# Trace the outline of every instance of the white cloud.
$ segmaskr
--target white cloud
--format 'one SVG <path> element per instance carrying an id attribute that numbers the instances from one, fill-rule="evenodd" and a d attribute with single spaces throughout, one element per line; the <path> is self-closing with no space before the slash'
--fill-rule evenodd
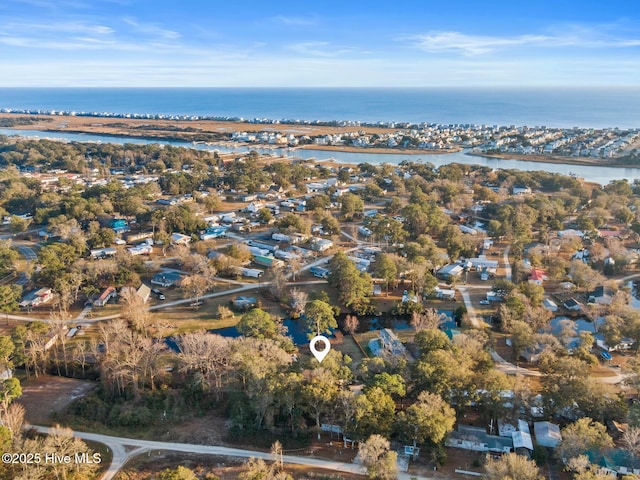
<path id="1" fill-rule="evenodd" d="M 563 32 L 549 35 L 541 34 L 531 34 L 511 36 L 472 35 L 454 31 L 436 32 L 402 37 L 400 40 L 406 40 L 418 49 L 431 53 L 457 52 L 467 56 L 484 54 L 516 47 L 547 48 L 567 47 L 590 48 L 624 48 L 640 46 L 640 38 L 618 38 L 596 30 L 574 27 L 576 28 L 568 28 Z"/>
<path id="2" fill-rule="evenodd" d="M 139 22 L 134 18 L 130 17 L 126 17 L 121 20 L 126 24 L 130 26 L 139 33 L 141 33 L 159 37 L 169 40 L 173 40 L 181 38 L 181 34 L 173 30 L 163 28 L 157 24 Z"/>
<path id="3" fill-rule="evenodd" d="M 284 25 L 291 26 L 311 26 L 317 24 L 317 18 L 313 17 L 304 17 L 292 16 L 278 15 L 271 19 Z"/>
<path id="4" fill-rule="evenodd" d="M 42 35 L 54 33 L 59 35 L 64 34 L 106 35 L 114 34 L 114 30 L 109 26 L 97 24 L 89 24 L 82 22 L 60 22 L 42 23 L 20 22 L 13 22 L 11 21 L 0 25 L 0 34 L 9 35 L 15 33 L 23 34 L 27 32 L 33 35 Z"/>
<path id="5" fill-rule="evenodd" d="M 371 52 L 364 52 L 355 47 L 338 46 L 326 41 L 311 41 L 307 42 L 303 42 L 287 45 L 285 49 L 306 56 L 327 58 L 334 57 L 338 57 L 343 55 L 356 53 L 363 54 L 367 54 Z"/>
<path id="6" fill-rule="evenodd" d="M 325 41 L 312 41 L 310 42 L 303 42 L 289 45 L 286 49 L 305 55 L 324 57 L 330 57 L 335 56 L 336 52 L 329 49 L 330 43 Z"/>

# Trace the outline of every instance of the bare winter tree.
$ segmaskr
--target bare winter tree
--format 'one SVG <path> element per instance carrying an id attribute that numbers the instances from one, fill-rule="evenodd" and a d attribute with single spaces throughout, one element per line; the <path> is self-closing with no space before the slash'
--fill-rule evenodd
<path id="1" fill-rule="evenodd" d="M 43 456 L 53 454 L 65 457 L 76 458 L 76 454 L 86 454 L 89 458 L 93 458 L 93 451 L 80 439 L 73 436 L 73 431 L 69 428 L 54 426 L 47 436 L 25 440 L 23 447 L 25 451 L 34 452 L 42 452 Z M 43 462 L 38 464 L 25 464 L 22 472 L 18 473 L 17 478 L 36 479 L 53 478 L 57 479 L 76 478 L 92 478 L 99 467 L 99 463 L 81 462 L 55 462 L 49 463 Z"/>
<path id="2" fill-rule="evenodd" d="M 357 316 L 355 315 L 347 315 L 345 318 L 345 329 L 349 334 L 353 335 L 356 330 L 358 329 L 359 325 L 359 321 Z"/>
<path id="3" fill-rule="evenodd" d="M 29 346 L 27 350 L 27 358 L 25 363 L 28 376 L 29 372 L 32 368 L 36 379 L 40 373 L 43 373 L 45 369 L 47 356 L 46 353 L 47 351 L 45 347 L 48 341 L 47 335 L 45 333 L 31 330 L 28 330 L 26 334 L 26 341 Z"/>
<path id="4" fill-rule="evenodd" d="M 22 438 L 22 432 L 24 423 L 25 409 L 20 403 L 11 403 L 0 412 L 0 419 L 3 425 L 11 431 L 12 437 L 14 444 Z"/>
<path id="5" fill-rule="evenodd" d="M 287 278 L 284 269 L 281 267 L 275 267 L 270 270 L 272 271 L 271 292 L 277 299 L 281 299 L 285 293 Z"/>
<path id="6" fill-rule="evenodd" d="M 156 378 L 162 373 L 162 366 L 161 361 L 162 355 L 166 350 L 165 343 L 156 341 L 150 338 L 142 338 L 138 343 L 142 353 L 139 361 L 137 367 L 140 371 L 142 381 L 150 386 L 151 390 L 155 390 Z"/>
<path id="7" fill-rule="evenodd" d="M 287 263 L 291 273 L 291 277 L 294 282 L 296 281 L 296 277 L 302 266 L 302 262 L 300 258 L 299 257 L 295 257 L 295 258 L 290 259 Z"/>
<path id="8" fill-rule="evenodd" d="M 137 331 L 145 333 L 148 328 L 151 316 L 150 315 L 143 298 L 137 293 L 136 289 L 129 287 L 123 287 L 121 291 L 122 314 L 125 319 L 129 321 L 130 325 Z"/>
<path id="9" fill-rule="evenodd" d="M 640 457 L 640 427 L 630 427 L 623 433 L 622 440 L 625 450 L 631 453 L 633 457 L 637 458 Z"/>
<path id="10" fill-rule="evenodd" d="M 212 335 L 205 332 L 195 332 L 181 335 L 177 341 L 180 351 L 179 357 L 182 363 L 181 370 L 198 374 L 197 378 L 208 392 L 213 390 L 217 398 L 221 396 L 224 380 L 229 368 L 231 350 L 229 340 L 218 335 Z"/>
<path id="11" fill-rule="evenodd" d="M 427 309 L 421 313 L 417 312 L 413 312 L 411 320 L 411 324 L 417 332 L 426 329 L 431 329 L 438 328 L 439 324 L 447 317 L 444 314 L 438 313 L 438 311 L 434 309 Z"/>
<path id="12" fill-rule="evenodd" d="M 308 301 L 308 293 L 302 290 L 297 288 L 293 288 L 290 293 L 290 304 L 295 314 L 299 316 L 304 314 L 305 308 Z"/>
<path id="13" fill-rule="evenodd" d="M 194 307 L 198 307 L 200 297 L 212 288 L 214 284 L 214 278 L 217 272 L 215 266 L 208 261 L 207 257 L 198 253 L 185 256 L 182 260 L 183 268 L 191 273 L 182 279 L 181 284 L 184 294 L 190 298 L 195 303 Z"/>
<path id="14" fill-rule="evenodd" d="M 180 285 L 183 291 L 185 296 L 192 300 L 194 308 L 198 308 L 200 302 L 200 298 L 211 288 L 212 284 L 210 279 L 203 275 L 194 273 L 183 278 Z"/>
<path id="15" fill-rule="evenodd" d="M 72 357 L 74 362 L 81 367 L 82 373 L 84 377 L 86 369 L 88 357 L 91 351 L 91 346 L 89 342 L 85 341 L 80 341 L 73 345 L 72 353 Z"/>
<path id="16" fill-rule="evenodd" d="M 62 358 L 62 362 L 64 365 L 65 376 L 69 376 L 67 352 L 67 343 L 68 339 L 67 335 L 68 325 L 68 321 L 67 316 L 56 312 L 50 315 L 49 323 L 51 326 L 51 332 L 55 337 L 55 341 L 56 347 L 55 351 L 56 361 L 56 365 L 59 375 L 61 374 L 60 369 L 60 360 L 59 355 L 61 352 Z"/>

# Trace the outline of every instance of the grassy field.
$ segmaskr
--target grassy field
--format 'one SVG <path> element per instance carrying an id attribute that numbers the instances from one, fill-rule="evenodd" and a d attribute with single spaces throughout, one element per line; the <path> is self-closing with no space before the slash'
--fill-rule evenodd
<path id="1" fill-rule="evenodd" d="M 353 366 L 359 365 L 365 357 L 354 341 L 353 337 L 349 336 L 344 336 L 342 344 L 336 345 L 334 348 L 344 354 L 352 358 L 353 362 Z"/>

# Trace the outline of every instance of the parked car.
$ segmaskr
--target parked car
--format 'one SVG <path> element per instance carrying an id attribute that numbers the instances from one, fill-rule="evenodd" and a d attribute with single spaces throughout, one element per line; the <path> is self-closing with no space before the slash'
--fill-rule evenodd
<path id="1" fill-rule="evenodd" d="M 610 361 L 612 358 L 611 354 L 610 353 L 605 351 L 601 351 L 600 354 L 601 358 L 606 361 Z"/>
<path id="2" fill-rule="evenodd" d="M 489 300 L 484 299 L 479 301 L 480 305 L 490 305 L 490 304 Z"/>
<path id="3" fill-rule="evenodd" d="M 156 288 L 152 288 L 154 289 L 151 289 L 151 293 L 157 296 L 159 300 L 163 301 L 164 300 L 166 299 L 165 294 L 164 296 L 163 292 Z"/>

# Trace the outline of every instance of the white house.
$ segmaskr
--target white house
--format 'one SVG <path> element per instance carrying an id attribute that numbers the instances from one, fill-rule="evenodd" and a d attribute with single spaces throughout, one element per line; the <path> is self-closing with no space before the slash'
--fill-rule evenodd
<path id="1" fill-rule="evenodd" d="M 255 214 L 263 208 L 264 208 L 264 203 L 255 201 L 250 203 L 245 207 L 244 211 L 247 213 Z"/>
<path id="2" fill-rule="evenodd" d="M 512 188 L 512 194 L 515 195 L 527 195 L 532 193 L 532 192 L 531 188 L 525 185 L 514 185 Z"/>
<path id="3" fill-rule="evenodd" d="M 449 299 L 451 300 L 455 299 L 455 290 L 449 289 L 443 289 L 437 286 L 434 290 L 436 297 L 440 299 Z"/>
<path id="4" fill-rule="evenodd" d="M 500 263 L 496 260 L 491 260 L 486 258 L 488 257 L 481 255 L 476 258 L 472 258 L 468 259 L 468 263 L 469 263 L 471 267 L 477 270 L 480 270 L 484 268 L 491 269 L 497 269 Z"/>
<path id="5" fill-rule="evenodd" d="M 311 249 L 318 252 L 323 252 L 332 248 L 334 244 L 331 240 L 319 238 L 313 238 L 310 243 L 311 243 Z"/>
<path id="6" fill-rule="evenodd" d="M 186 245 L 190 243 L 191 241 L 191 237 L 187 235 L 185 235 L 178 233 L 172 233 L 171 236 L 171 243 L 175 245 Z"/>
<path id="7" fill-rule="evenodd" d="M 111 298 L 115 298 L 117 295 L 115 287 L 110 286 L 103 291 L 100 296 L 93 301 L 93 304 L 98 307 L 105 307 L 108 302 Z"/>

